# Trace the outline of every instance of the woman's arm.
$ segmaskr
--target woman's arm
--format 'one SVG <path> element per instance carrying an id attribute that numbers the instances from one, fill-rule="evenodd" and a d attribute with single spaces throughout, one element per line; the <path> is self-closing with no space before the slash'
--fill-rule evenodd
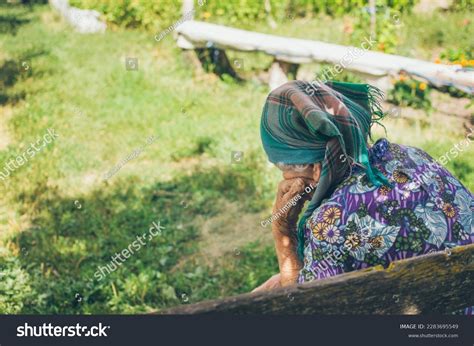
<path id="1" fill-rule="evenodd" d="M 276 252 L 278 260 L 280 272 L 280 283 L 282 287 L 296 282 L 301 265 L 296 252 L 297 242 L 295 235 L 296 230 L 283 233 L 278 227 L 274 227 L 272 230 L 275 243 Z"/>
<path id="2" fill-rule="evenodd" d="M 273 216 L 278 218 L 272 224 L 272 231 L 275 243 L 275 247 L 279 265 L 280 273 L 272 277 L 263 284 L 255 289 L 254 292 L 259 291 L 266 290 L 295 283 L 302 265 L 297 256 L 297 227 L 298 217 L 303 207 L 306 200 L 310 199 L 311 193 L 305 192 L 305 187 L 310 186 L 314 184 L 314 180 L 299 178 L 283 180 L 279 185 L 276 199 L 273 210 Z"/>
<path id="3" fill-rule="evenodd" d="M 273 210 L 273 215 L 279 218 L 272 223 L 272 230 L 280 272 L 280 282 L 283 287 L 296 282 L 301 265 L 296 252 L 297 246 L 297 228 L 298 216 L 302 209 L 304 204 L 306 194 L 304 190 L 306 185 L 304 179 L 300 178 L 288 180 L 282 181 L 279 185 L 276 201 Z M 289 211 L 285 212 L 286 208 Z"/>

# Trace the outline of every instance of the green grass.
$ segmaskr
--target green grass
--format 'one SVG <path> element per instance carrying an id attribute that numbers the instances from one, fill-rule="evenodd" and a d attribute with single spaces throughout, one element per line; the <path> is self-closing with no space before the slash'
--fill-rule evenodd
<path id="1" fill-rule="evenodd" d="M 197 78 L 170 36 L 158 44 L 150 34 L 138 31 L 118 31 L 97 35 L 80 35 L 73 32 L 47 7 L 29 9 L 11 6 L 1 8 L 12 25 L 2 26 L 0 38 L 0 103 L 2 114 L 0 133 L 7 133 L 9 138 L 0 152 L 1 163 L 19 155 L 49 128 L 54 128 L 60 137 L 11 175 L 5 183 L 0 182 L 0 313 L 135 313 L 248 291 L 278 270 L 268 230 L 264 235 L 259 222 L 269 214 L 279 173 L 268 166 L 259 139 L 260 112 L 268 91 L 265 86 L 255 82 L 241 84 L 220 80 L 211 75 Z M 463 137 L 459 121 L 448 131 L 445 124 L 421 118 L 413 120 L 389 119 L 387 123 L 390 140 L 422 147 L 435 157 L 447 151 Z M 160 221 L 166 229 L 105 279 L 88 284 L 98 266 L 106 265 L 113 254 L 125 248 L 140 234 L 147 231 L 153 221 Z M 473 183 L 472 147 L 447 165 L 472 191 Z M 101 177 L 143 144 L 151 134 L 157 138 L 139 156 L 128 162 L 105 183 Z M 268 64 L 268 57 L 246 55 L 244 65 L 247 73 Z M 326 27 L 310 21 L 314 36 L 338 40 Z M 291 35 L 302 31 L 296 20 L 279 29 Z M 125 57 L 138 58 L 138 71 L 125 70 Z M 230 164 L 231 151 L 244 151 L 242 164 Z M 209 244 L 221 251 L 207 251 Z M 29 65 L 28 71 L 21 68 L 23 61 Z"/>

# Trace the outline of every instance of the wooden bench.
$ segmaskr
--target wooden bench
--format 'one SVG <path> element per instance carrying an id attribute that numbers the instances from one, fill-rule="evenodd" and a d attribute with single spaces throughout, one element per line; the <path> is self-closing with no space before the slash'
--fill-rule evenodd
<path id="1" fill-rule="evenodd" d="M 474 244 L 394 262 L 386 269 L 375 267 L 343 274 L 326 279 L 287 287 L 261 293 L 249 293 L 221 299 L 203 302 L 191 305 L 184 305 L 159 312 L 163 314 L 198 314 L 221 313 L 244 314 L 441 314 L 448 314 L 469 306 L 474 306 Z"/>
<path id="2" fill-rule="evenodd" d="M 467 92 L 474 92 L 474 71 L 463 70 L 460 65 L 452 65 L 438 64 L 405 57 L 367 50 L 362 52 L 357 58 L 352 58 L 356 49 L 362 50 L 362 47 L 351 47 L 317 41 L 292 38 L 259 33 L 208 23 L 191 20 L 181 24 L 176 28 L 177 36 L 177 45 L 183 49 L 196 50 L 202 56 L 202 50 L 214 49 L 219 51 L 219 58 L 220 70 L 235 75 L 231 65 L 225 55 L 225 50 L 232 50 L 250 52 L 262 52 L 274 57 L 274 62 L 270 70 L 269 84 L 273 88 L 284 82 L 288 72 L 295 72 L 299 64 L 315 62 L 332 64 L 335 71 L 345 69 L 364 75 L 367 81 L 383 89 L 387 89 L 388 77 L 404 72 L 429 80 L 431 84 L 439 87 L 453 85 Z"/>

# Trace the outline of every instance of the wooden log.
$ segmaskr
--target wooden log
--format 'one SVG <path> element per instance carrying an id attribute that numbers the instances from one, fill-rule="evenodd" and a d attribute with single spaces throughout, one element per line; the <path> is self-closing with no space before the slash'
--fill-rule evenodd
<path id="1" fill-rule="evenodd" d="M 393 262 L 387 269 L 376 267 L 335 276 L 330 278 L 273 290 L 261 293 L 251 293 L 174 308 L 160 312 L 162 314 L 198 314 L 221 313 L 244 314 L 431 314 L 435 313 L 448 314 L 460 309 L 474 305 L 474 244 L 453 248 L 453 249 Z"/>
<path id="2" fill-rule="evenodd" d="M 178 37 L 177 44 L 184 49 L 205 48 L 210 42 L 214 47 L 224 50 L 229 49 L 241 51 L 259 51 L 274 56 L 277 60 L 295 64 L 315 62 L 328 63 L 334 65 L 336 71 L 347 69 L 352 71 L 370 74 L 379 77 L 398 74 L 402 71 L 420 76 L 431 81 L 435 86 L 443 86 L 454 85 L 469 91 L 474 90 L 474 72 L 461 69 L 461 65 L 445 65 L 394 55 L 362 49 L 369 47 L 373 40 L 369 37 L 358 47 L 343 46 L 317 41 L 291 38 L 253 32 L 214 24 L 195 21 L 187 21 L 179 26 L 176 30 Z"/>

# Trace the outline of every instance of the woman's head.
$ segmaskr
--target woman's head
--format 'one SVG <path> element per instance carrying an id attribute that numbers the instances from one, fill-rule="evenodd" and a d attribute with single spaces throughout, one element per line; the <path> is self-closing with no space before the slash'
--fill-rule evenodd
<path id="1" fill-rule="evenodd" d="M 306 89 L 312 85 L 302 81 L 291 81 L 270 92 L 263 109 L 260 130 L 263 147 L 270 162 L 275 163 L 283 170 L 284 177 L 316 177 L 321 180 L 314 204 L 327 197 L 344 178 L 353 163 L 365 168 L 369 180 L 376 186 L 389 183 L 378 170 L 373 170 L 368 160 L 367 138 L 370 132 L 371 124 L 384 116 L 377 103 L 382 95 L 378 89 L 366 84 L 356 84 L 337 82 L 331 82 L 317 85 L 314 93 L 308 94 Z M 340 160 L 341 156 L 348 160 Z M 321 163 L 316 165 L 306 163 Z"/>
<path id="2" fill-rule="evenodd" d="M 285 84 L 271 92 L 266 101 L 262 114 L 260 131 L 263 146 L 270 162 L 276 163 L 281 162 L 285 163 L 283 175 L 286 179 L 301 177 L 311 178 L 319 183 L 298 225 L 298 251 L 301 258 L 303 251 L 304 237 L 303 224 L 319 204 L 332 193 L 350 171 L 350 164 L 357 164 L 365 169 L 368 180 L 376 186 L 391 185 L 385 176 L 369 163 L 367 141 L 372 123 L 384 117 L 379 104 L 382 95 L 381 91 L 369 85 L 337 82 L 329 82 L 315 86 L 315 92 L 310 94 L 306 91 L 310 84 L 302 81 L 293 81 Z M 288 170 L 288 164 L 303 164 L 308 162 L 321 163 L 304 166 L 299 165 Z M 341 156 L 351 160 L 340 160 Z"/>

